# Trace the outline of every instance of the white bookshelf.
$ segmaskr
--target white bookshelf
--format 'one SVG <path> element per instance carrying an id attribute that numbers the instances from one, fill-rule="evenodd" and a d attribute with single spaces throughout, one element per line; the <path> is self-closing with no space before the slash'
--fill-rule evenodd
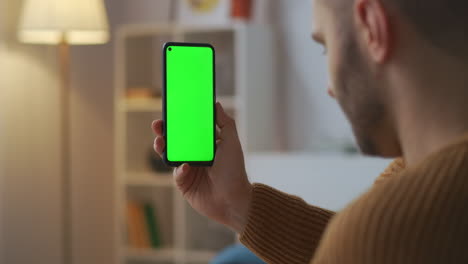
<path id="1" fill-rule="evenodd" d="M 162 117 L 162 102 L 160 97 L 162 86 L 161 56 L 163 43 L 170 41 L 187 42 L 207 42 L 213 44 L 216 50 L 217 98 L 235 119 L 243 147 L 246 153 L 275 151 L 277 146 L 275 119 L 276 99 L 274 48 L 275 41 L 271 29 L 265 25 L 236 24 L 225 26 L 196 26 L 184 27 L 173 25 L 160 24 L 156 25 L 127 25 L 117 28 L 115 54 L 115 155 L 116 191 L 115 203 L 116 209 L 116 243 L 118 263 L 132 264 L 153 263 L 167 263 L 188 264 L 208 263 L 224 247 L 236 242 L 234 232 L 199 215 L 190 208 L 176 189 L 170 172 L 156 172 L 149 167 L 148 156 L 151 152 L 154 137 L 150 128 L 151 121 Z M 157 249 L 138 249 L 130 247 L 126 237 L 126 202 L 130 199 L 143 200 L 153 203 L 157 211 L 161 232 L 162 247 Z M 144 86 L 151 88 L 156 95 L 148 99 L 126 99 L 127 88 Z"/>

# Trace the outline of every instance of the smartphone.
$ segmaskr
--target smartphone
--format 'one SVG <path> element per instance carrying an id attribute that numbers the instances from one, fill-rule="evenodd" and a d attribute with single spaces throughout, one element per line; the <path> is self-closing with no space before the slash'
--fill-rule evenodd
<path id="1" fill-rule="evenodd" d="M 215 105 L 216 101 L 215 88 L 215 50 L 213 46 L 208 44 L 170 42 L 163 45 L 163 116 L 164 124 L 163 131 L 166 141 L 166 146 L 163 156 L 164 162 L 169 166 L 175 167 L 185 163 L 195 166 L 211 166 L 214 162 L 216 147 Z"/>

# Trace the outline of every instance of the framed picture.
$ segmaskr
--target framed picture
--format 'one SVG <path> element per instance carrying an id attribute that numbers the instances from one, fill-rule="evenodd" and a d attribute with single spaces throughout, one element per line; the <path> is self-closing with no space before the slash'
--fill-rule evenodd
<path id="1" fill-rule="evenodd" d="M 177 23 L 184 25 L 222 25 L 229 24 L 231 21 L 230 16 L 231 0 L 179 0 L 177 10 Z"/>

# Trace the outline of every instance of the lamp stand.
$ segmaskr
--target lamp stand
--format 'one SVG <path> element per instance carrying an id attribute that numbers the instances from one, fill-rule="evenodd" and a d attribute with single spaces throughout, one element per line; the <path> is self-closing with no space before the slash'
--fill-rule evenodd
<path id="1" fill-rule="evenodd" d="M 71 164 L 70 139 L 71 137 L 70 120 L 70 47 L 64 36 L 58 47 L 58 57 L 59 61 L 61 85 L 60 90 L 60 97 L 61 103 L 60 107 L 61 119 L 61 141 L 62 185 L 62 199 L 63 203 L 62 210 L 62 234 L 63 256 L 63 264 L 72 264 L 72 242 L 71 237 L 72 233 L 71 190 Z"/>

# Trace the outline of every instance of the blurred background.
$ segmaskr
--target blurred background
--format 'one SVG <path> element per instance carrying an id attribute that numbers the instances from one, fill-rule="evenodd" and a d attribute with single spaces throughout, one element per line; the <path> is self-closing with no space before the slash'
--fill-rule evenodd
<path id="1" fill-rule="evenodd" d="M 217 96 L 236 120 L 246 157 L 247 168 L 251 181 L 266 183 L 287 192 L 299 195 L 309 202 L 333 210 L 339 210 L 369 186 L 390 161 L 360 157 L 355 147 L 351 130 L 337 104 L 326 93 L 328 81 L 326 59 L 322 48 L 311 40 L 312 20 L 312 0 L 0 0 L 0 263 L 84 263 L 88 264 L 117 263 L 256 263 L 250 260 L 228 260 L 242 255 L 248 259 L 247 253 L 242 251 L 218 256 L 223 249 L 236 243 L 237 239 L 233 232 L 200 216 L 189 207 L 175 190 L 169 170 L 152 151 L 151 120 L 161 117 L 161 45 L 168 41 L 209 42 L 217 49 Z"/>

